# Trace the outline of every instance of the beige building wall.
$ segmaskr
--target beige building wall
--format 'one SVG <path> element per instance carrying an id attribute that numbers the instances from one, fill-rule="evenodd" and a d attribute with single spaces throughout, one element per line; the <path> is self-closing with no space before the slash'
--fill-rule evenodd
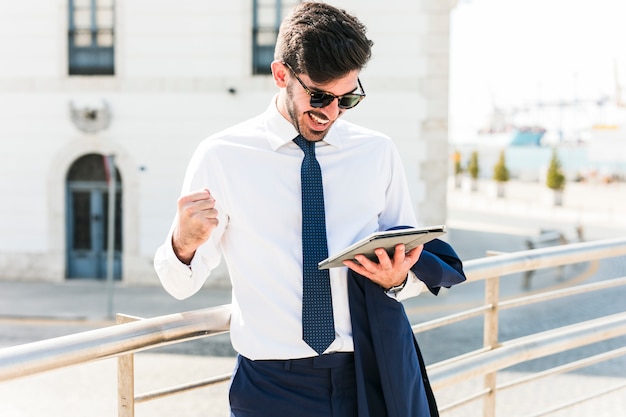
<path id="1" fill-rule="evenodd" d="M 88 153 L 114 154 L 123 183 L 123 233 L 122 280 L 127 283 L 157 283 L 151 259 L 169 229 L 188 159 L 200 141 L 216 131 L 253 116 L 265 109 L 276 90 L 270 76 L 252 76 L 251 38 L 252 0 L 224 1 L 188 0 L 182 3 L 171 0 L 116 1 L 115 50 L 115 76 L 67 76 L 67 0 L 26 0 L 17 2 L 0 2 L 0 235 L 0 280 L 65 281 L 67 274 L 67 235 L 66 177 L 71 164 Z M 375 2 L 358 0 L 338 0 L 331 3 L 355 12 L 368 27 L 368 33 L 375 43 L 373 59 L 360 77 L 369 97 L 345 118 L 390 135 L 402 153 L 418 218 L 422 224 L 445 223 L 446 210 L 449 2 L 436 0 Z M 79 108 L 108 108 L 111 120 L 107 128 L 90 134 L 79 130 L 72 121 L 70 107 Z"/>

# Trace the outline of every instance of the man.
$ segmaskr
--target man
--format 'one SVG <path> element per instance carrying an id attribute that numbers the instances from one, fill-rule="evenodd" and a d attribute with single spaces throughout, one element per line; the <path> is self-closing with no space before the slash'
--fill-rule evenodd
<path id="1" fill-rule="evenodd" d="M 366 97 L 358 75 L 371 56 L 372 43 L 365 35 L 365 25 L 348 13 L 324 3 L 303 2 L 281 24 L 271 70 L 279 92 L 263 114 L 202 141 L 189 163 L 175 220 L 165 243 L 155 254 L 155 268 L 165 289 L 180 300 L 197 292 L 224 255 L 233 287 L 231 330 L 231 342 L 239 354 L 229 393 L 232 416 L 379 416 L 382 408 L 391 409 L 390 402 L 410 403 L 411 415 L 430 415 L 437 410 L 415 364 L 412 378 L 415 390 L 406 394 L 410 399 L 390 400 L 384 392 L 399 390 L 386 382 L 371 396 L 371 369 L 376 369 L 375 381 L 387 366 L 383 361 L 380 369 L 362 363 L 380 355 L 376 328 L 361 327 L 369 322 L 370 307 L 379 304 L 387 311 L 402 311 L 400 300 L 420 294 L 425 278 L 411 271 L 418 265 L 431 265 L 423 255 L 423 245 L 405 253 L 404 245 L 398 245 L 391 257 L 382 249 L 377 252 L 377 262 L 360 256 L 343 267 L 320 273 L 316 263 L 375 231 L 416 223 L 399 154 L 388 137 L 344 121 L 340 117 Z M 434 284 L 426 280 L 431 291 L 462 281 L 462 273 L 450 270 L 434 273 Z M 411 336 L 404 333 L 403 338 L 409 338 L 410 356 L 416 356 Z M 406 330 L 406 322 L 390 327 Z M 404 364 L 404 358 L 386 358 Z"/>

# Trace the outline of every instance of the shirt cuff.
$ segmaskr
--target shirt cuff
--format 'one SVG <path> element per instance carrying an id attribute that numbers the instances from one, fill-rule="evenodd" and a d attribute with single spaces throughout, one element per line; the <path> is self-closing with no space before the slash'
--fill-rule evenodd
<path id="1" fill-rule="evenodd" d="M 420 294 L 424 286 L 423 282 L 419 280 L 415 274 L 409 270 L 406 284 L 402 290 L 394 294 L 386 293 L 387 296 L 400 302 L 406 299 L 414 297 Z"/>

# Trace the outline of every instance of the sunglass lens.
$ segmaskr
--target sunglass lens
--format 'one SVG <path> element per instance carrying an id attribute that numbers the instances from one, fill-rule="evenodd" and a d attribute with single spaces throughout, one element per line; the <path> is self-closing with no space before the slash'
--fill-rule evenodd
<path id="1" fill-rule="evenodd" d="M 349 109 L 355 107 L 360 101 L 361 95 L 352 94 L 351 95 L 347 95 L 343 96 L 339 102 L 339 106 L 340 108 Z"/>
<path id="2" fill-rule="evenodd" d="M 322 108 L 330 105 L 335 98 L 338 98 L 332 95 L 324 93 L 315 93 L 311 95 L 310 102 L 311 107 L 318 108 Z M 339 104 L 338 102 L 339 107 L 345 109 L 349 109 L 355 107 L 361 100 L 363 96 L 356 94 L 350 94 L 339 97 Z"/>
<path id="3" fill-rule="evenodd" d="M 328 106 L 334 99 L 335 98 L 334 96 L 323 93 L 315 93 L 311 95 L 310 101 L 310 105 L 315 108 L 320 108 Z"/>

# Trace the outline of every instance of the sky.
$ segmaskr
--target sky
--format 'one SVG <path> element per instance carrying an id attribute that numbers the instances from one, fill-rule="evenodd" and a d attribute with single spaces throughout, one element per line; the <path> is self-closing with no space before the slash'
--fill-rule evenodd
<path id="1" fill-rule="evenodd" d="M 615 97 L 615 61 L 618 65 L 622 85 L 626 88 L 626 0 L 460 0 L 451 17 L 450 110 L 450 134 L 453 142 L 474 132 L 483 125 L 494 106 L 509 108 L 529 103 L 581 99 L 597 99 L 603 96 Z"/>

